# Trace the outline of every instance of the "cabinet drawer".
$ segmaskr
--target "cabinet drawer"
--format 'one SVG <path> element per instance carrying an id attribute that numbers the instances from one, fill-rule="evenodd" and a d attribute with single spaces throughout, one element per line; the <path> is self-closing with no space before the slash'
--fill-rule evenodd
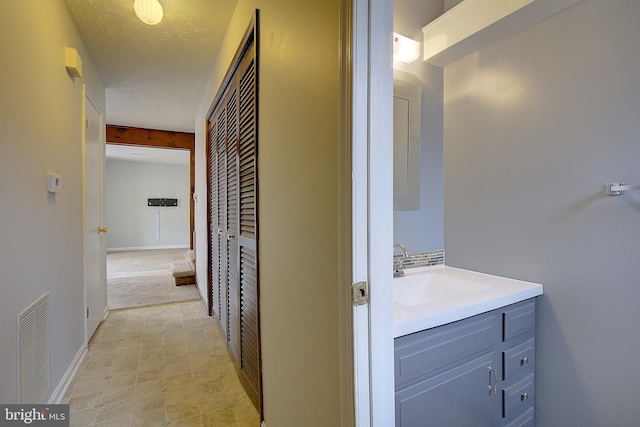
<path id="1" fill-rule="evenodd" d="M 528 409 L 521 415 L 514 420 L 504 425 L 504 427 L 535 427 L 534 412 L 534 408 L 532 407 Z"/>
<path id="2" fill-rule="evenodd" d="M 447 325 L 398 338 L 395 341 L 395 384 L 398 385 L 418 377 L 432 372 L 492 347 L 500 333 L 500 317 L 495 314 L 474 317 Z"/>
<path id="3" fill-rule="evenodd" d="M 533 330 L 535 326 L 535 303 L 531 302 L 523 305 L 518 305 L 515 307 L 504 311 L 503 316 L 503 340 L 506 341 L 523 333 Z"/>
<path id="4" fill-rule="evenodd" d="M 513 347 L 503 352 L 503 360 L 504 364 L 503 369 L 503 379 L 505 380 L 512 377 L 525 370 L 535 365 L 535 341 L 533 337 L 523 343 Z"/>
<path id="5" fill-rule="evenodd" d="M 534 397 L 534 374 L 530 374 L 520 381 L 508 387 L 503 390 L 503 416 L 505 417 L 518 412 L 530 406 L 533 406 Z"/>

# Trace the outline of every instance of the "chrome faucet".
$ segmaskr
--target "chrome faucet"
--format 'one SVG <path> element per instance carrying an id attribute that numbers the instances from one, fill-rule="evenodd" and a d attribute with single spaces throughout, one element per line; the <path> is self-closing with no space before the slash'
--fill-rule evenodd
<path id="1" fill-rule="evenodd" d="M 404 276 L 403 265 L 405 260 L 409 260 L 410 258 L 407 249 L 403 244 L 399 243 L 395 244 L 394 243 L 393 249 L 394 247 L 394 253 L 396 248 L 400 248 L 401 249 L 403 253 L 403 257 L 401 259 L 394 263 L 394 270 L 393 277 L 400 277 Z"/>

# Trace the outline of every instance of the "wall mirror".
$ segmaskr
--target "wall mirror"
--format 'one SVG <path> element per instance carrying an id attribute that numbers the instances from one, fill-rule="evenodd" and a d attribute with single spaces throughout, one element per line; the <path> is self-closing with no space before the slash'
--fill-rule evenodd
<path id="1" fill-rule="evenodd" d="M 420 86 L 399 80 L 394 79 L 393 116 L 393 177 L 394 199 L 394 211 L 416 211 L 420 209 L 420 157 L 421 135 L 421 91 Z"/>

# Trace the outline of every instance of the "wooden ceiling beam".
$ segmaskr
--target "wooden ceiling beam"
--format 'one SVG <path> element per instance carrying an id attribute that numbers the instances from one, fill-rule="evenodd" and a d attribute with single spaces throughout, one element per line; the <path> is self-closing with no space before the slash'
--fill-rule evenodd
<path id="1" fill-rule="evenodd" d="M 111 125 L 106 125 L 106 142 L 109 144 L 134 145 L 163 148 L 173 148 L 194 150 L 195 146 L 195 135 L 192 133 L 176 132 L 150 129 L 146 129 Z"/>

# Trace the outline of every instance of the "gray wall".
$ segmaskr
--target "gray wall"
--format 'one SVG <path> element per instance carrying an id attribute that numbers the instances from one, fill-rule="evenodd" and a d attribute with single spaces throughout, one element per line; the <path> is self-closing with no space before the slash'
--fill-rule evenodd
<path id="1" fill-rule="evenodd" d="M 82 87 L 84 82 L 104 112 L 105 104 L 104 86 L 62 1 L 1 0 L 0 5 L 0 55 L 3 65 L 0 69 L 0 192 L 3 201 L 0 205 L 0 286 L 2 293 L 0 302 L 0 402 L 8 404 L 17 402 L 16 335 L 16 315 L 46 292 L 50 292 L 51 368 L 51 390 L 48 400 L 85 344 L 84 325 L 82 171 L 81 121 Z M 83 63 L 83 78 L 74 78 L 68 75 L 64 65 L 65 45 L 77 49 Z M 54 195 L 47 193 L 46 176 L 49 171 L 62 176 L 62 190 Z"/>
<path id="2" fill-rule="evenodd" d="M 411 65 L 397 64 L 394 70 L 394 78 L 419 85 L 422 89 L 421 111 L 422 115 L 421 127 L 420 192 L 420 211 L 394 211 L 394 242 L 405 243 L 410 253 L 443 249 L 443 75 L 443 69 L 425 63 L 420 59 Z M 442 0 L 395 0 L 394 5 L 394 31 L 418 41 L 422 41 L 422 26 L 444 13 Z"/>
<path id="3" fill-rule="evenodd" d="M 106 194 L 106 222 L 108 230 L 107 241 L 107 249 L 140 249 L 180 247 L 189 248 L 190 238 L 190 166 L 186 165 L 166 164 L 107 159 L 104 185 Z M 153 197 L 169 197 L 172 193 L 178 200 L 178 207 L 147 207 L 147 199 Z M 168 189 L 174 190 L 165 196 L 157 196 L 153 190 Z M 159 240 L 157 234 L 157 213 L 160 213 Z"/>
<path id="4" fill-rule="evenodd" d="M 462 0 L 444 0 L 444 10 L 447 11 L 452 8 L 458 4 L 462 2 Z"/>
<path id="5" fill-rule="evenodd" d="M 630 192 L 620 197 L 603 197 L 603 184 L 620 180 L 630 184 L 640 184 L 640 47 L 640 3 L 636 0 L 584 0 L 519 34 L 486 48 L 445 68 L 445 247 L 448 265 L 538 282 L 546 286 L 538 308 L 537 387 L 537 426 L 636 426 L 640 421 L 640 408 L 638 394 L 640 341 L 637 329 L 640 324 L 640 192 Z"/>

